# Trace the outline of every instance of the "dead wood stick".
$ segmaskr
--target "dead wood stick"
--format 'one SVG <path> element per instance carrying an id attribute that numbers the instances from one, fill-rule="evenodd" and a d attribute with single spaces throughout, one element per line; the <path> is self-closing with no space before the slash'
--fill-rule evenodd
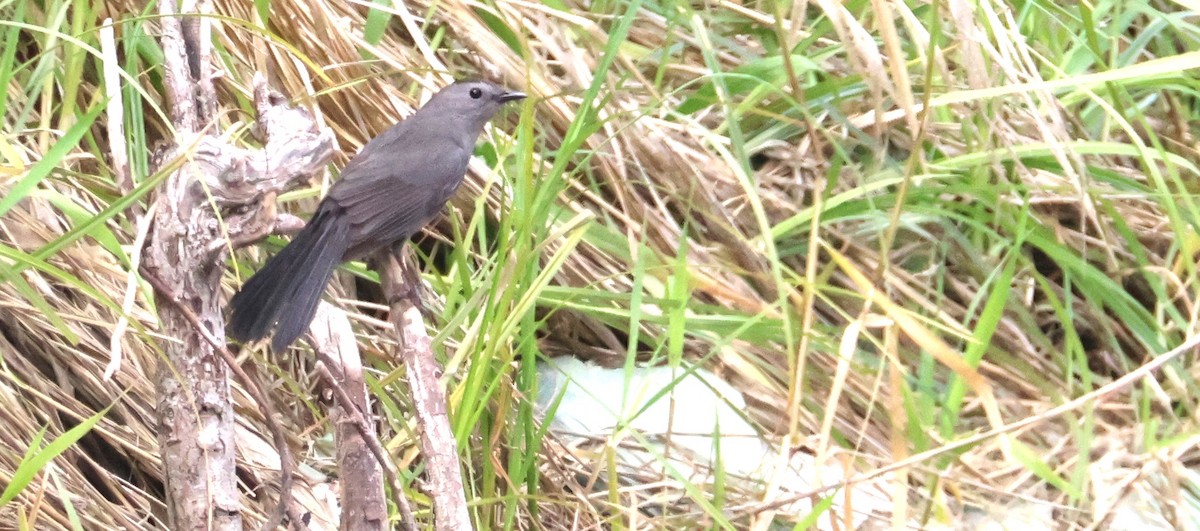
<path id="1" fill-rule="evenodd" d="M 277 508 L 261 528 L 265 530 L 272 530 L 278 528 L 285 514 L 290 518 L 292 525 L 297 525 L 302 521 L 300 515 L 291 504 L 294 464 L 284 431 L 279 424 L 266 396 L 254 380 L 242 370 L 234 355 L 227 348 L 223 340 L 216 338 L 204 327 L 199 318 L 191 309 L 179 303 L 175 295 L 162 280 L 143 267 L 141 271 L 142 275 L 160 295 L 160 300 L 168 301 L 193 326 L 195 330 L 220 356 L 227 367 L 245 387 L 246 391 L 257 404 L 280 456 L 280 498 Z"/>
<path id="2" fill-rule="evenodd" d="M 373 422 L 366 412 L 370 411 L 367 391 L 358 349 L 349 321 L 344 312 L 323 301 L 309 329 L 309 340 L 319 359 L 317 370 L 335 399 L 335 405 L 330 408 L 330 417 L 335 425 L 337 436 L 337 456 L 341 482 L 342 513 L 341 530 L 348 531 L 367 529 L 386 529 L 388 516 L 383 494 L 381 470 L 392 488 L 393 501 L 401 512 L 403 528 L 415 531 L 418 527 L 394 467 L 376 434 Z"/>
<path id="3" fill-rule="evenodd" d="M 179 341 L 165 343 L 156 374 L 158 432 L 169 526 L 183 530 L 242 530 L 242 513 L 236 471 L 235 417 L 230 397 L 228 367 L 217 359 L 218 352 L 201 338 L 200 330 L 213 330 L 221 336 L 223 323 L 219 307 L 220 268 L 213 268 L 208 256 L 201 256 L 191 244 L 191 240 L 207 240 L 209 235 L 203 227 L 214 217 L 193 192 L 193 176 L 204 171 L 194 161 L 187 161 L 157 189 L 154 226 L 144 253 L 143 274 L 149 273 L 163 285 L 175 286 L 173 292 L 158 292 L 160 331 Z M 215 94 L 208 66 L 209 45 L 186 37 L 174 2 L 159 2 L 166 96 L 179 145 L 188 145 L 212 123 L 212 117 L 199 102 Z M 185 14 L 199 14 L 201 8 L 190 1 Z M 198 67 L 195 72 L 188 66 L 189 57 Z"/>
<path id="4" fill-rule="evenodd" d="M 290 188 L 322 169 L 334 150 L 331 130 L 318 128 L 307 111 L 288 107 L 281 95 L 270 91 L 261 75 L 254 78 L 255 100 L 260 126 L 267 138 L 262 150 L 251 151 L 231 145 L 219 136 L 210 40 L 210 0 L 186 0 L 177 14 L 175 1 L 159 2 L 163 59 L 163 82 L 176 136 L 175 147 L 158 154 L 184 160 L 156 191 L 155 216 L 140 270 L 148 280 L 155 279 L 161 333 L 179 340 L 165 343 L 156 376 L 158 427 L 169 526 L 176 530 L 242 530 L 242 507 L 237 482 L 235 426 L 236 419 L 230 394 L 230 371 L 237 375 L 262 408 L 267 404 L 260 389 L 243 374 L 224 345 L 224 318 L 221 311 L 221 282 L 226 263 L 225 246 L 213 248 L 213 242 L 228 237 L 216 211 L 253 205 L 252 214 L 259 212 L 263 196 Z M 293 463 L 274 414 L 263 414 L 281 455 L 281 510 L 271 517 L 266 528 L 276 529 L 284 511 L 291 511 L 290 490 Z M 225 217 L 233 234 L 249 233 L 240 226 L 256 216 L 234 216 Z M 302 523 L 292 514 L 293 526 Z"/>
<path id="5" fill-rule="evenodd" d="M 385 295 L 389 302 L 392 321 L 400 338 L 400 356 L 407 369 L 408 380 L 420 434 L 420 446 L 425 465 L 429 492 L 434 504 L 435 528 L 439 531 L 465 531 L 473 529 L 463 488 L 456 441 L 449 421 L 446 397 L 439 383 L 440 368 L 431 349 L 431 341 L 425 329 L 416 295 L 419 285 L 406 277 L 400 258 L 402 246 L 397 244 L 391 252 L 381 252 L 376 263 Z"/>

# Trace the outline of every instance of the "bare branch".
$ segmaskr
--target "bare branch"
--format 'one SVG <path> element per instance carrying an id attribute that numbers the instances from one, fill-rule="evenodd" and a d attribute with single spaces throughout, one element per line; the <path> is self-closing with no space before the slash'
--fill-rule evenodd
<path id="1" fill-rule="evenodd" d="M 323 301 L 310 327 L 310 343 L 320 359 L 317 369 L 335 399 L 329 417 L 336 427 L 337 439 L 337 457 L 341 478 L 342 515 L 340 529 L 347 531 L 387 529 L 388 513 L 384 499 L 382 471 L 392 487 L 394 502 L 400 510 L 405 529 L 418 529 L 409 504 L 393 466 L 377 437 L 371 417 L 367 414 L 369 402 L 358 349 L 349 320 L 344 312 Z"/>
<path id="2" fill-rule="evenodd" d="M 210 62 L 209 2 L 187 0 L 179 17 L 173 1 L 161 2 L 164 79 L 176 133 L 176 146 L 163 159 L 185 160 L 157 191 L 153 228 L 144 255 L 143 276 L 156 287 L 161 332 L 176 341 L 166 342 L 157 375 L 159 430 L 169 521 L 172 529 L 243 529 L 236 470 L 235 419 L 230 393 L 229 372 L 235 373 L 261 409 L 280 458 L 281 482 L 280 506 L 264 529 L 276 529 L 286 512 L 297 526 L 301 521 L 290 500 L 294 463 L 283 432 L 260 387 L 243 372 L 224 345 L 224 320 L 221 310 L 221 283 L 226 257 L 221 242 L 229 238 L 213 208 L 241 209 L 250 204 L 250 214 L 227 216 L 229 233 L 243 235 L 255 229 L 243 225 L 261 216 L 259 200 L 286 189 L 321 169 L 333 152 L 332 132 L 318 128 L 306 111 L 288 108 L 283 97 L 272 97 L 262 76 L 255 77 L 256 100 L 267 142 L 263 150 L 253 151 L 230 145 L 215 135 L 216 96 Z"/>
<path id="3" fill-rule="evenodd" d="M 458 458 L 457 445 L 448 417 L 445 393 L 439 385 L 440 368 L 430 347 L 431 341 L 425 329 L 416 295 L 416 283 L 407 279 L 397 252 L 383 252 L 378 258 L 376 267 L 379 271 L 384 291 L 391 307 L 391 318 L 400 338 L 400 355 L 408 370 L 408 379 L 420 432 L 420 447 L 425 462 L 429 494 L 433 500 L 435 515 L 435 529 L 442 531 L 457 531 L 473 529 L 466 502 Z"/>

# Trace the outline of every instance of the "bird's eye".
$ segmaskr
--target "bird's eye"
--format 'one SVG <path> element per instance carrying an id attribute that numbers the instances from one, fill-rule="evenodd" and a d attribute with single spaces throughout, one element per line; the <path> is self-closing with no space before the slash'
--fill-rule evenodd
<path id="1" fill-rule="evenodd" d="M 469 92 L 470 97 L 474 99 L 479 99 L 482 95 L 482 90 L 479 88 L 472 88 Z"/>

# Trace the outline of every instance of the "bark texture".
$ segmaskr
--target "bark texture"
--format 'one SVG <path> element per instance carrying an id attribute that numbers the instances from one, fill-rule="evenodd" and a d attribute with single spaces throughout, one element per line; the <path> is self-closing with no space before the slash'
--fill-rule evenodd
<path id="1" fill-rule="evenodd" d="M 227 366 L 189 322 L 156 292 L 161 332 L 175 341 L 166 341 L 156 376 L 159 443 L 163 461 L 168 514 L 173 530 L 241 530 L 242 524 L 236 474 L 234 425 Z M 203 244 L 221 237 L 214 215 L 192 178 L 201 170 L 196 163 L 185 163 L 161 186 L 157 198 L 155 223 L 146 255 L 146 266 L 175 290 L 176 303 L 191 309 L 214 336 L 224 336 L 217 289 L 223 272 L 223 263 L 211 259 Z M 211 122 L 215 94 L 207 66 L 207 44 L 186 37 L 180 18 L 174 18 L 174 1 L 159 3 L 163 21 L 164 74 L 173 123 L 180 136 L 175 144 L 187 145 L 203 127 Z M 194 73 L 189 65 L 189 54 L 192 64 L 199 66 Z"/>
<path id="2" fill-rule="evenodd" d="M 165 70 L 164 77 L 171 118 L 178 135 L 173 146 L 158 157 L 173 173 L 165 180 L 156 197 L 154 225 L 145 252 L 146 268 L 173 291 L 167 295 L 156 291 L 161 333 L 170 339 L 162 343 L 164 353 L 156 372 L 158 424 L 169 520 L 173 530 L 243 530 L 236 473 L 235 418 L 230 396 L 229 371 L 222 358 L 176 307 L 161 297 L 173 297 L 174 303 L 191 310 L 209 335 L 224 338 L 224 323 L 220 302 L 221 279 L 225 269 L 229 238 L 248 233 L 269 232 L 274 216 L 264 222 L 258 204 L 265 195 L 283 190 L 321 169 L 334 151 L 332 133 L 317 128 L 306 111 L 284 107 L 282 97 L 269 91 L 263 78 L 256 76 L 255 88 L 261 128 L 268 140 L 264 150 L 251 152 L 222 142 L 214 122 L 216 97 L 209 53 L 209 20 L 202 16 L 212 11 L 208 2 L 186 2 L 178 15 L 173 1 L 159 2 Z M 255 206 L 241 215 L 231 208 L 249 204 Z M 215 213 L 224 208 L 223 225 Z"/>
<path id="3" fill-rule="evenodd" d="M 329 369 L 335 385 L 344 391 L 351 404 L 347 405 L 336 399 L 331 401 L 329 417 L 335 428 L 336 442 L 336 456 L 340 478 L 342 512 L 339 530 L 344 531 L 375 531 L 388 529 L 388 515 L 381 464 L 371 450 L 366 439 L 353 419 L 355 411 L 348 411 L 349 406 L 357 409 L 368 430 L 374 430 L 360 355 L 349 320 L 344 312 L 322 301 L 309 329 L 313 345 L 319 356 Z"/>
<path id="4" fill-rule="evenodd" d="M 407 275 L 399 257 L 401 246 L 397 244 L 391 253 L 382 252 L 377 262 L 383 288 L 390 305 L 391 319 L 400 337 L 400 356 L 407 369 L 409 385 L 420 432 L 420 448 L 426 471 L 426 491 L 433 501 L 435 516 L 435 528 L 439 531 L 465 531 L 473 529 L 466 501 L 458 458 L 457 445 L 449 420 L 445 393 L 440 384 L 441 369 L 431 349 L 431 342 L 423 321 L 419 305 L 417 280 L 414 275 Z"/>

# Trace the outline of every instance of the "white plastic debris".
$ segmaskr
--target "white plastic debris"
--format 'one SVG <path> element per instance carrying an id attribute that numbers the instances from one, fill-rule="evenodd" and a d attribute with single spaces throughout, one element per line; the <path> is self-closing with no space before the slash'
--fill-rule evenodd
<path id="1" fill-rule="evenodd" d="M 695 367 L 635 367 L 627 374 L 624 368 L 607 369 L 567 356 L 538 364 L 539 386 L 537 405 L 543 417 L 554 407 L 549 429 L 570 448 L 599 445 L 613 448 L 622 485 L 641 485 L 656 483 L 701 486 L 692 493 L 710 494 L 719 469 L 726 490 L 737 492 L 739 501 L 763 499 L 773 478 L 780 485 L 772 499 L 783 499 L 843 481 L 845 474 L 836 463 L 816 471 L 811 456 L 802 453 L 786 459 L 746 420 L 744 396 L 711 372 Z M 829 513 L 818 519 L 818 529 L 832 529 L 831 515 L 840 523 L 845 522 L 841 500 L 852 499 L 854 513 L 849 519 L 858 529 L 871 515 L 885 513 L 891 502 L 870 484 L 853 486 L 849 497 L 842 491 L 828 493 L 835 499 Z M 805 498 L 782 507 L 776 515 L 779 520 L 794 521 L 804 518 L 811 510 L 811 501 Z M 583 459 L 590 455 L 601 467 L 604 463 L 593 450 L 575 453 Z M 735 496 L 726 494 L 731 503 Z"/>

